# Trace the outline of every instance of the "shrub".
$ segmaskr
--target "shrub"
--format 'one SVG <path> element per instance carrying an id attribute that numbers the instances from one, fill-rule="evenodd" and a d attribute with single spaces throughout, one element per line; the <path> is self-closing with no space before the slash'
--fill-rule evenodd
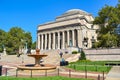
<path id="1" fill-rule="evenodd" d="M 16 52 L 9 52 L 8 55 L 16 55 Z"/>
<path id="2" fill-rule="evenodd" d="M 65 51 L 66 55 L 68 52 L 69 51 Z"/>
<path id="3" fill-rule="evenodd" d="M 72 54 L 77 54 L 79 52 L 75 51 L 72 51 Z"/>
<path id="4" fill-rule="evenodd" d="M 3 50 L 4 49 L 0 48 L 0 52 L 3 52 Z"/>
<path id="5" fill-rule="evenodd" d="M 11 48 L 6 48 L 6 51 L 8 55 L 15 55 L 17 53 Z"/>
<path id="6" fill-rule="evenodd" d="M 81 51 L 81 55 L 80 60 L 86 60 L 86 56 L 84 52 L 85 51 Z"/>

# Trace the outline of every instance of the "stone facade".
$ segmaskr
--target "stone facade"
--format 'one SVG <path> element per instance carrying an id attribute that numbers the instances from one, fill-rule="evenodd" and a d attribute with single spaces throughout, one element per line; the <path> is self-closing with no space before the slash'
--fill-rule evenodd
<path id="1" fill-rule="evenodd" d="M 65 49 L 69 47 L 73 47 L 86 48 L 91 48 L 94 42 L 97 41 L 97 36 L 96 31 L 98 28 L 98 26 L 92 24 L 92 23 L 94 19 L 92 15 L 84 11 L 77 9 L 71 9 L 73 10 L 69 10 L 60 16 L 57 17 L 55 21 L 51 22 L 48 22 L 44 24 L 38 25 L 37 36 L 37 48 L 38 48 L 42 50 L 60 49 Z"/>

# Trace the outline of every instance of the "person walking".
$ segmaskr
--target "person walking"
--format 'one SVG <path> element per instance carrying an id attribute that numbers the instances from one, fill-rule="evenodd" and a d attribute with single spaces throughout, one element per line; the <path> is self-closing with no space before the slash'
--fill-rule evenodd
<path id="1" fill-rule="evenodd" d="M 63 54 L 60 50 L 59 54 L 62 59 Z"/>

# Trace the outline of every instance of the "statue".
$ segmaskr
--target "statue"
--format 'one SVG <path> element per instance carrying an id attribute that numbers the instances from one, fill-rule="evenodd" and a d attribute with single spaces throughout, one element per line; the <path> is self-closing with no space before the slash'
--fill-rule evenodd
<path id="1" fill-rule="evenodd" d="M 69 46 L 72 47 L 72 40 L 69 41 Z"/>
<path id="2" fill-rule="evenodd" d="M 3 54 L 6 55 L 6 49 L 3 45 Z"/>

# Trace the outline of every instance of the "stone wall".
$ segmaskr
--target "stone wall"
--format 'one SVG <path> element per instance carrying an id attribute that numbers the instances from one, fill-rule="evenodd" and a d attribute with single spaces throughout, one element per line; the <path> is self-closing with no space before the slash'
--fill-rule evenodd
<path id="1" fill-rule="evenodd" d="M 94 49 L 88 50 L 84 50 L 86 54 L 87 59 L 94 61 L 100 60 L 101 61 L 107 61 L 105 60 L 114 61 L 120 61 L 120 48 L 116 48 L 118 49 L 96 49 L 98 50 Z"/>

